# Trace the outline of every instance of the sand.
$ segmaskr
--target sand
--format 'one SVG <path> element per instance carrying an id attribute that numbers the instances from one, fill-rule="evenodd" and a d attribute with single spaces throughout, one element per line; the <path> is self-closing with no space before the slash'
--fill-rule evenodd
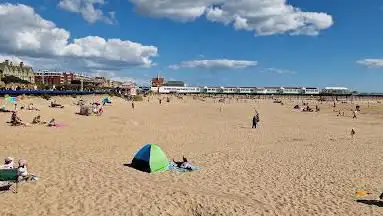
<path id="1" fill-rule="evenodd" d="M 40 108 L 42 119 L 47 121 L 54 117 L 65 126 L 60 128 L 49 128 L 44 126 L 22 127 L 11 127 L 4 123 L 9 120 L 10 114 L 0 113 L 0 155 L 28 159 L 30 172 L 38 175 L 42 178 L 37 182 L 20 185 L 18 194 L 0 192 L 0 215 L 154 215 L 194 216 L 198 215 L 383 215 L 383 209 L 371 204 L 358 203 L 356 199 L 376 200 L 383 190 L 382 180 L 383 142 L 383 105 L 361 103 L 361 112 L 356 120 L 351 118 L 351 111 L 345 111 L 346 117 L 337 117 L 330 104 L 321 104 L 321 113 L 305 113 L 292 111 L 294 102 L 285 101 L 285 105 L 275 104 L 268 100 L 246 103 L 233 101 L 229 104 L 225 104 L 220 112 L 220 104 L 211 101 L 203 102 L 186 97 L 182 100 L 173 99 L 169 104 L 164 101 L 161 106 L 153 97 L 150 102 L 136 102 L 134 112 L 130 103 L 113 97 L 113 105 L 106 107 L 103 117 L 75 115 L 79 108 L 71 104 L 76 100 L 70 97 L 60 97 L 56 101 L 65 105 L 64 109 L 48 109 L 49 102 L 39 98 L 27 98 L 19 103 L 26 104 L 32 101 Z M 146 143 L 158 143 L 170 158 L 181 159 L 184 154 L 194 165 L 200 166 L 202 170 L 188 173 L 167 172 L 147 174 L 122 165 L 130 162 L 137 150 Z M 255 107 L 260 113 L 260 124 L 258 129 L 250 129 Z M 20 111 L 20 117 L 30 122 L 37 111 Z M 373 194 L 361 198 L 354 196 L 357 190 L 367 190 Z M 357 131 L 353 140 L 350 135 L 351 127 Z M 355 105 L 338 105 L 348 110 Z"/>

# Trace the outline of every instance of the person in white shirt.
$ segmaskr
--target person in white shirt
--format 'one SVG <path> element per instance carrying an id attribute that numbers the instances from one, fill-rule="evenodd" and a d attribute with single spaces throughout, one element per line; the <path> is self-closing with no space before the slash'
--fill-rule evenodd
<path id="1" fill-rule="evenodd" d="M 17 173 L 19 177 L 19 180 L 24 180 L 29 181 L 27 180 L 31 179 L 32 175 L 29 175 L 27 168 L 27 161 L 22 159 L 20 159 L 18 163 L 19 164 L 18 168 Z"/>
<path id="2" fill-rule="evenodd" d="M 8 157 L 4 159 L 4 165 L 0 166 L 0 169 L 13 169 L 14 167 L 14 159 L 12 157 Z"/>

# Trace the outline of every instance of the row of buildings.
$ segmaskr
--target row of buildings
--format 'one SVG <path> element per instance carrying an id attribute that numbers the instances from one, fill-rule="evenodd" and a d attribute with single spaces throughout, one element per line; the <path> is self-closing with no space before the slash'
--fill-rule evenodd
<path id="1" fill-rule="evenodd" d="M 100 87 L 107 87 L 114 88 L 119 87 L 124 83 L 117 81 L 109 80 L 104 77 L 98 76 L 92 77 L 77 73 L 71 72 L 53 72 L 46 70 L 34 72 L 31 66 L 25 66 L 23 62 L 20 62 L 20 64 L 14 64 L 10 60 L 6 60 L 0 64 L 0 84 L 4 77 L 15 77 L 19 79 L 27 82 L 31 84 L 45 84 L 53 86 L 63 85 L 78 84 L 82 84 L 95 86 Z"/>
<path id="2" fill-rule="evenodd" d="M 200 93 L 209 94 L 274 94 L 297 95 L 317 95 L 321 94 L 324 95 L 328 94 L 333 95 L 344 95 L 351 94 L 351 92 L 348 88 L 342 87 L 327 87 L 323 88 L 311 87 L 237 87 L 232 87 L 214 86 L 216 87 L 208 86 L 186 86 L 185 82 L 179 81 L 166 81 L 158 75 L 152 79 L 151 91 L 163 94 L 179 93 L 182 94 L 196 94 Z"/>

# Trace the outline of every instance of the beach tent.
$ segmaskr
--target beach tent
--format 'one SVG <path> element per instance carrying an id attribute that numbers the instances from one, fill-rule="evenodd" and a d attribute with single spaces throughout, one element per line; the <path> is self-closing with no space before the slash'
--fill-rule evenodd
<path id="1" fill-rule="evenodd" d="M 104 97 L 106 98 L 103 98 L 102 103 L 105 104 L 111 104 L 112 103 L 108 97 Z"/>
<path id="2" fill-rule="evenodd" d="M 162 171 L 167 169 L 168 167 L 168 159 L 164 152 L 162 151 L 160 147 L 154 144 L 147 144 L 141 148 L 136 154 L 133 159 L 131 165 L 132 167 L 141 171 L 147 172 L 151 173 L 152 172 Z"/>

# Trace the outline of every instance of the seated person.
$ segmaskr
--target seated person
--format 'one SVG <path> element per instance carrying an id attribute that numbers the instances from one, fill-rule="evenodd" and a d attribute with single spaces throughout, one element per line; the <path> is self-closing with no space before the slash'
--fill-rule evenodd
<path id="1" fill-rule="evenodd" d="M 103 112 L 103 108 L 101 105 L 100 108 L 98 110 L 97 115 L 101 116 Z"/>
<path id="2" fill-rule="evenodd" d="M 34 110 L 39 111 L 39 108 L 38 110 L 35 106 L 34 108 L 34 104 L 32 103 L 30 103 L 27 108 L 27 110 Z"/>
<path id="3" fill-rule="evenodd" d="M 33 179 L 33 175 L 29 174 L 28 172 L 27 165 L 27 161 L 22 159 L 20 159 L 18 163 L 19 167 L 18 165 L 17 173 L 19 180 L 19 181 L 24 180 L 26 181 L 31 180 Z"/>
<path id="4" fill-rule="evenodd" d="M 98 106 L 97 105 L 93 105 L 93 107 L 92 111 L 94 114 L 98 114 Z"/>
<path id="5" fill-rule="evenodd" d="M 42 116 L 38 115 L 34 117 L 32 123 L 33 124 L 40 124 L 41 122 L 41 117 Z"/>
<path id="6" fill-rule="evenodd" d="M 12 157 L 8 157 L 4 159 L 4 165 L 0 166 L 0 169 L 13 169 L 14 167 L 14 159 Z"/>
<path id="7" fill-rule="evenodd" d="M 41 121 L 41 117 L 42 116 L 38 115 L 34 117 L 32 123 L 33 124 L 45 124 L 48 122 Z"/>
<path id="8" fill-rule="evenodd" d="M 50 120 L 47 126 L 49 127 L 53 127 L 57 125 L 56 124 L 54 117 L 52 120 Z"/>
<path id="9" fill-rule="evenodd" d="M 26 124 L 17 116 L 17 112 L 15 110 L 13 113 L 12 111 L 11 120 L 10 122 L 12 126 L 18 126 L 22 125 L 26 126 Z"/>
<path id="10" fill-rule="evenodd" d="M 177 167 L 185 169 L 192 170 L 192 167 L 191 162 L 190 164 L 184 156 L 183 157 L 183 161 L 179 162 L 178 162 L 173 159 L 173 161 L 177 166 Z"/>

